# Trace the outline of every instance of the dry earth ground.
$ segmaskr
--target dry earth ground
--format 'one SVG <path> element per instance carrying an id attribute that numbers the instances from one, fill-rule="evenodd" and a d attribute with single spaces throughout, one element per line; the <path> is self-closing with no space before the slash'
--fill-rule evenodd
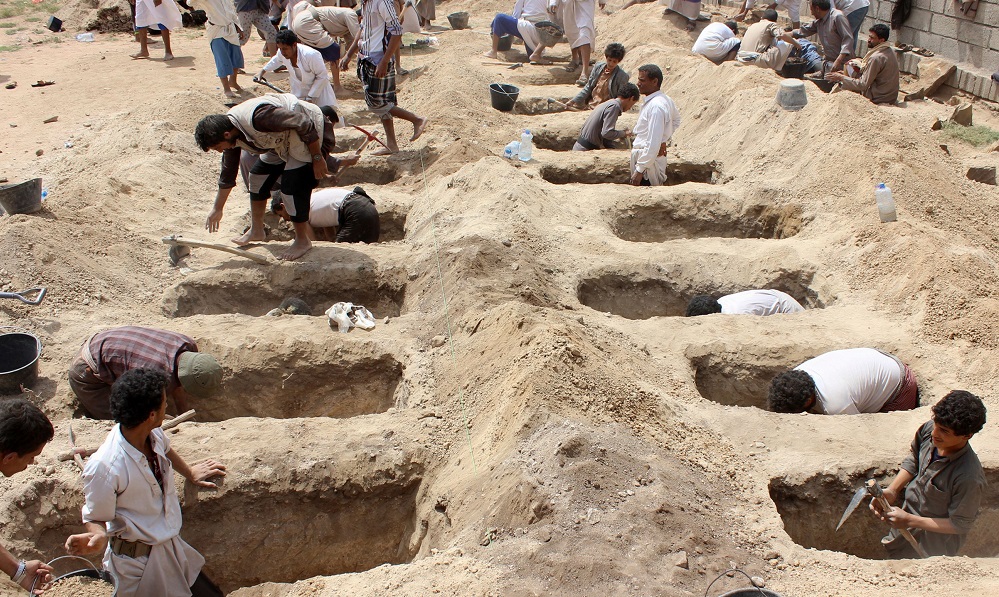
<path id="1" fill-rule="evenodd" d="M 0 541 L 19 556 L 52 559 L 78 525 L 82 486 L 73 464 L 58 461 L 72 419 L 80 445 L 98 445 L 110 425 L 79 418 L 65 378 L 66 367 L 91 331 L 123 323 L 159 326 L 192 334 L 226 369 L 226 391 L 171 436 L 184 458 L 221 457 L 231 471 L 220 491 L 184 491 L 185 538 L 206 555 L 210 574 L 238 597 L 329 595 L 702 595 L 711 579 L 734 562 L 785 596 L 991 595 L 999 591 L 999 438 L 994 421 L 973 441 L 993 483 L 965 557 L 893 562 L 877 559 L 881 526 L 860 512 L 840 534 L 831 531 L 851 491 L 866 475 L 891 475 L 930 410 L 845 417 L 773 415 L 760 409 L 772 373 L 830 349 L 870 345 L 893 352 L 915 368 L 928 404 L 953 388 L 972 389 L 996 410 L 998 191 L 963 177 L 968 165 L 997 159 L 928 128 L 951 109 L 930 100 L 880 108 L 853 94 L 823 95 L 810 86 L 808 106 L 792 114 L 775 106 L 776 74 L 730 64 L 717 67 L 687 52 L 693 38 L 653 4 L 597 17 L 599 47 L 618 40 L 630 49 L 623 66 L 631 73 L 648 61 L 669 68 L 664 90 L 677 102 L 685 121 L 674 139 L 674 186 L 646 190 L 623 185 L 627 152 L 567 153 L 584 115 L 551 111 L 551 101 L 575 94 L 565 44 L 552 49 L 552 67 L 483 65 L 489 21 L 507 2 L 442 2 L 437 14 L 470 10 L 472 30 L 438 32 L 439 48 L 406 50 L 399 103 L 434 120 L 424 137 L 391 158 L 365 158 L 344 180 L 365 185 L 385 217 L 387 241 L 368 246 L 320 244 L 299 262 L 264 265 L 197 248 L 180 269 L 169 265 L 160 237 L 175 233 L 224 242 L 248 222 L 246 192 L 233 193 L 218 236 L 203 231 L 218 171 L 218 157 L 195 148 L 191 130 L 203 115 L 224 110 L 207 42 L 196 30 L 176 34 L 174 62 L 130 61 L 131 36 L 98 34 L 95 43 L 79 43 L 68 33 L 34 33 L 36 12 L 10 16 L 13 51 L 0 52 L 0 83 L 18 81 L 16 90 L 0 89 L 0 175 L 14 181 L 41 175 L 49 194 L 42 213 L 0 218 L 0 284 L 5 291 L 45 284 L 50 294 L 40 307 L 0 302 L 0 324 L 28 328 L 45 344 L 35 391 L 57 427 L 57 437 L 28 472 L 0 483 Z M 784 317 L 677 317 L 691 294 L 782 288 L 810 307 L 804 314 Z M 320 312 L 341 299 L 366 304 L 379 320 L 375 330 L 340 335 Z M 495 80 L 519 85 L 522 94 L 513 114 L 491 110 L 486 86 Z M 502 160 L 501 148 L 529 126 L 539 145 L 529 164 Z M 895 191 L 900 221 L 880 225 L 871 190 L 881 180 Z M 343 105 L 350 119 L 377 128 L 349 72 Z M 261 317 L 289 294 L 307 299 L 317 316 Z M 270 221 L 277 240 L 251 250 L 269 256 L 287 246 L 288 233 Z M 261 42 L 246 47 L 247 71 L 259 67 Z M 978 103 L 976 120 L 996 123 L 995 108 Z M 343 150 L 361 143 L 358 133 L 338 134 Z M 712 594 L 740 586 L 725 578 Z"/>

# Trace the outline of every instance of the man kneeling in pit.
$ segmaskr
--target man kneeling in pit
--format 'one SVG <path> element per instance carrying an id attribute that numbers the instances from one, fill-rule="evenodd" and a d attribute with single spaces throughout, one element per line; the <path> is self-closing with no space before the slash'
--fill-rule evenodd
<path id="1" fill-rule="evenodd" d="M 809 411 L 833 415 L 885 412 L 915 409 L 919 404 L 919 390 L 915 376 L 910 368 L 894 356 L 871 347 L 831 351 L 806 361 L 792 370 L 779 374 L 772 380 L 768 395 L 767 410 L 780 413 L 797 413 Z"/>
<path id="2" fill-rule="evenodd" d="M 361 187 L 354 187 L 353 191 L 343 188 L 326 188 L 312 192 L 308 226 L 311 240 L 321 240 L 351 243 L 377 243 L 380 234 L 379 216 L 374 202 Z M 271 211 L 286 221 L 292 220 L 281 197 L 276 195 L 271 201 Z"/>
<path id="3" fill-rule="evenodd" d="M 188 481 L 199 487 L 217 488 L 208 478 L 225 475 L 225 465 L 210 459 L 191 466 L 174 450 L 162 429 L 167 403 L 167 378 L 160 370 L 139 368 L 126 372 L 113 385 L 111 395 L 111 414 L 117 423 L 101 446 L 88 460 L 83 473 L 85 501 L 82 512 L 87 532 L 70 536 L 64 545 L 69 554 L 84 556 L 102 553 L 104 567 L 119 579 L 117 597 L 222 597 L 222 593 L 201 570 L 206 560 L 180 537 L 182 514 L 173 475 L 175 469 Z"/>
<path id="4" fill-rule="evenodd" d="M 685 313 L 687 317 L 718 313 L 727 314 L 768 316 L 777 314 L 798 313 L 805 309 L 791 296 L 781 291 L 769 289 L 745 291 L 728 295 L 715 299 L 708 295 L 696 295 L 689 302 Z"/>

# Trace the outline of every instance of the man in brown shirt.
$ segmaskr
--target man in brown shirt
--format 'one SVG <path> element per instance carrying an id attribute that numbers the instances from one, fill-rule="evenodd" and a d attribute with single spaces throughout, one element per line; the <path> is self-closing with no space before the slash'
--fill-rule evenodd
<path id="1" fill-rule="evenodd" d="M 810 5 L 811 14 L 817 19 L 813 22 L 801 27 L 793 32 L 794 38 L 808 37 L 817 34 L 823 50 L 824 59 L 831 64 L 826 70 L 830 72 L 841 70 L 845 62 L 854 56 L 854 42 L 852 30 L 846 17 L 842 12 L 832 7 L 830 0 L 811 0 Z"/>
<path id="2" fill-rule="evenodd" d="M 910 455 L 902 462 L 900 471 L 883 494 L 891 505 L 905 495 L 902 508 L 893 506 L 889 512 L 883 512 L 872 499 L 871 510 L 884 521 L 894 527 L 882 541 L 892 558 L 911 558 L 916 552 L 898 531 L 907 527 L 928 555 L 956 555 L 977 518 L 986 481 L 981 463 L 968 442 L 986 423 L 986 409 L 980 398 L 966 391 L 953 390 L 932 407 L 933 419 L 921 426 L 912 442 Z"/>
<path id="3" fill-rule="evenodd" d="M 862 94 L 876 104 L 895 104 L 899 90 L 899 67 L 895 52 L 888 42 L 889 30 L 888 25 L 876 24 L 869 30 L 868 46 L 869 50 L 859 65 L 859 76 L 852 77 L 840 72 L 826 74 L 828 80 L 840 82 L 844 89 Z M 854 59 L 847 64 L 847 70 L 858 68 Z"/>
<path id="4" fill-rule="evenodd" d="M 749 26 L 745 32 L 740 51 L 760 54 L 753 63 L 758 67 L 779 70 L 783 67 L 792 49 L 800 49 L 799 43 L 776 23 L 778 15 L 774 9 L 768 9 L 763 12 L 761 20 Z M 779 45 L 781 41 L 786 43 Z"/>

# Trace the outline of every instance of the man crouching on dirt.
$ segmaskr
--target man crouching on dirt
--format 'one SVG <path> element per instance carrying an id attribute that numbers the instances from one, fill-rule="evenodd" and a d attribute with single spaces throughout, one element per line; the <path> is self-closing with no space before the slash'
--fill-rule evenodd
<path id="1" fill-rule="evenodd" d="M 929 556 L 957 554 L 978 516 L 983 491 L 986 481 L 981 463 L 969 443 L 972 436 L 983 428 L 986 421 L 986 409 L 980 398 L 966 391 L 954 390 L 932 407 L 933 419 L 921 426 L 911 444 L 911 454 L 902 462 L 900 471 L 883 495 L 893 507 L 885 514 L 873 499 L 870 508 L 880 518 L 894 527 L 882 541 L 892 558 L 916 558 L 915 550 L 898 531 L 907 527 Z M 904 495 L 903 508 L 893 506 Z"/>
<path id="2" fill-rule="evenodd" d="M 222 168 L 215 202 L 205 226 L 211 233 L 218 230 L 227 198 L 236 183 L 241 150 L 245 150 L 258 156 L 249 173 L 249 186 L 251 205 L 251 227 L 246 233 L 231 240 L 239 246 L 266 240 L 263 221 L 271 189 L 280 176 L 281 190 L 295 229 L 295 239 L 291 247 L 280 258 L 286 260 L 294 260 L 304 255 L 312 246 L 307 234 L 311 191 L 317 186 L 317 182 L 344 165 L 356 163 L 356 157 L 339 160 L 328 155 L 335 144 L 333 124 L 338 119 L 331 107 L 321 109 L 290 94 L 269 94 L 243 102 L 226 113 L 205 116 L 196 126 L 194 138 L 203 151 L 215 150 L 222 153 Z"/>
<path id="3" fill-rule="evenodd" d="M 207 478 L 225 475 L 225 465 L 210 459 L 190 467 L 172 448 L 161 427 L 167 403 L 165 374 L 157 370 L 140 368 L 126 372 L 114 383 L 111 395 L 111 414 L 117 423 L 103 444 L 89 459 L 83 473 L 85 500 L 82 513 L 87 532 L 70 536 L 65 545 L 67 552 L 75 556 L 104 553 L 103 565 L 119 579 L 118 597 L 220 597 L 224 594 L 203 574 L 204 557 L 179 537 L 182 521 L 180 504 L 174 482 L 174 469 L 196 486 L 216 488 Z"/>

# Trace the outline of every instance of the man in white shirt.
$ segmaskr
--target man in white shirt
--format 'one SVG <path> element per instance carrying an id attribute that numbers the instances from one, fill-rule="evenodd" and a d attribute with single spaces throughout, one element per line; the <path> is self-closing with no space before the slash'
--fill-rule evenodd
<path id="1" fill-rule="evenodd" d="M 653 64 L 647 64 L 640 67 L 636 83 L 640 91 L 646 98 L 633 131 L 635 138 L 631 155 L 630 168 L 631 176 L 630 183 L 635 186 L 656 186 L 665 185 L 667 178 L 666 167 L 667 163 L 666 148 L 671 137 L 681 123 L 679 111 L 673 101 L 661 91 L 663 76 L 661 69 Z"/>
<path id="2" fill-rule="evenodd" d="M 919 391 L 916 379 L 910 368 L 894 356 L 872 348 L 856 348 L 831 351 L 809 360 L 790 371 L 777 375 L 771 383 L 768 395 L 768 410 L 781 413 L 796 413 L 809 411 L 827 414 L 860 414 L 914 409 L 919 403 Z"/>
<path id="3" fill-rule="evenodd" d="M 687 317 L 717 313 L 726 314 L 768 316 L 778 314 L 798 313 L 805 309 L 791 296 L 781 291 L 770 289 L 759 290 L 750 290 L 723 296 L 717 299 L 707 295 L 696 295 L 689 302 L 685 313 Z"/>
<path id="4" fill-rule="evenodd" d="M 386 148 L 372 153 L 372 155 L 385 155 L 398 152 L 399 148 L 396 139 L 393 118 L 401 118 L 414 124 L 414 132 L 410 141 L 416 141 L 423 133 L 430 120 L 397 106 L 395 75 L 392 58 L 400 48 L 403 31 L 393 0 L 362 0 L 362 21 L 360 33 L 354 40 L 340 64 L 340 69 L 346 69 L 355 53 L 359 54 L 357 75 L 364 87 L 365 100 L 368 108 L 381 119 L 386 135 Z"/>
<path id="5" fill-rule="evenodd" d="M 326 188 L 312 191 L 309 221 L 311 239 L 353 243 L 359 242 L 370 243 L 377 242 L 380 234 L 379 216 L 374 202 L 360 186 L 352 190 L 344 188 Z M 271 211 L 286 221 L 290 221 L 290 217 L 285 209 L 281 195 L 272 198 Z"/>
<path id="6" fill-rule="evenodd" d="M 319 51 L 300 43 L 296 33 L 286 29 L 277 33 L 277 51 L 267 64 L 257 73 L 256 78 L 264 80 L 264 74 L 269 71 L 274 71 L 283 66 L 287 68 L 292 94 L 299 99 L 307 101 L 320 107 L 327 106 L 337 107 L 337 102 L 325 63 Z"/>
<path id="7" fill-rule="evenodd" d="M 300 42 L 318 50 L 330 67 L 333 79 L 334 93 L 343 93 L 340 78 L 339 62 L 342 48 L 336 39 L 343 39 L 348 48 L 359 33 L 360 25 L 358 16 L 353 9 L 334 6 L 314 6 L 313 3 L 324 0 L 303 0 L 294 5 L 294 14 L 289 28 L 299 36 Z"/>
<path id="8" fill-rule="evenodd" d="M 729 60 L 733 60 L 740 47 L 740 39 L 735 37 L 738 33 L 738 25 L 733 21 L 722 22 L 712 22 L 703 29 L 692 47 L 692 52 L 706 57 L 716 64 Z"/>
<path id="9" fill-rule="evenodd" d="M 225 466 L 211 459 L 189 466 L 170 446 L 170 442 L 161 428 L 166 408 L 166 376 L 156 369 L 135 369 L 127 372 L 114 383 L 111 396 L 111 414 L 117 423 L 101 446 L 89 459 L 83 473 L 85 501 L 82 512 L 87 532 L 70 536 L 65 546 L 68 553 L 81 556 L 104 553 L 103 566 L 119 579 L 117 597 L 222 597 L 222 592 L 203 574 L 204 557 L 179 537 L 182 521 L 181 509 L 174 481 L 174 469 L 195 486 L 217 488 L 207 478 L 225 475 Z"/>
<path id="10" fill-rule="evenodd" d="M 550 18 L 548 14 L 548 0 L 517 0 L 511 14 L 497 13 L 491 25 L 492 49 L 483 54 L 487 58 L 498 59 L 498 45 L 501 37 L 511 35 L 524 40 L 530 62 L 538 62 L 542 60 L 542 55 L 545 48 L 534 24 L 546 21 Z"/>

